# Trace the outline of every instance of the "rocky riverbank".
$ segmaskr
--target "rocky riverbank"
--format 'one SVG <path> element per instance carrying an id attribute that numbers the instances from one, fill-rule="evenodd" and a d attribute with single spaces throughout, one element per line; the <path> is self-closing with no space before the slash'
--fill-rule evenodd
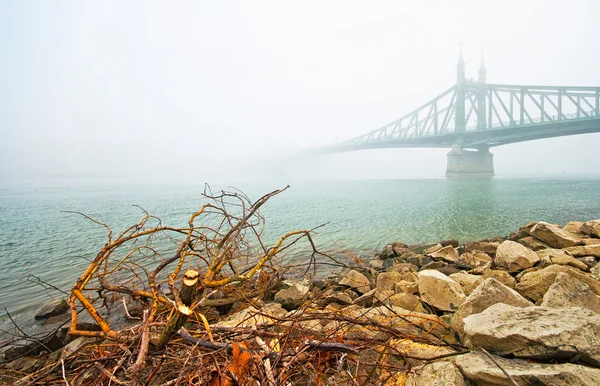
<path id="1" fill-rule="evenodd" d="M 186 327 L 194 332 L 193 337 L 184 329 L 179 331 L 180 338 L 163 350 L 148 356 L 143 365 L 147 370 L 135 373 L 147 384 L 202 384 L 205 379 L 224 385 L 223 379 L 211 374 L 218 367 L 196 368 L 196 375 L 187 370 L 191 356 L 200 363 L 205 353 L 221 349 L 219 360 L 231 362 L 228 369 L 241 385 L 309 384 L 472 385 L 600 385 L 600 264 L 600 220 L 584 222 L 572 222 L 563 227 L 542 222 L 530 223 L 508 237 L 460 243 L 452 239 L 429 245 L 407 245 L 399 241 L 386 245 L 374 259 L 347 267 L 329 279 L 313 281 L 303 277 L 280 280 L 265 293 L 206 308 L 203 312 L 210 326 L 206 329 L 201 322 L 188 322 Z M 108 383 L 139 384 L 137 380 L 127 378 L 125 367 L 136 358 L 111 341 L 89 337 L 69 338 L 64 327 L 42 341 L 5 348 L 1 372 L 4 383 L 39 384 L 63 378 L 76 385 Z M 130 316 L 118 311 L 111 317 L 138 328 L 136 305 L 132 299 Z M 41 318 L 65 311 L 65 304 L 60 301 Z M 168 359 L 179 365 L 176 372 L 166 372 Z M 244 353 L 249 353 L 244 367 L 238 364 Z M 99 329 L 89 322 L 85 329 Z"/>

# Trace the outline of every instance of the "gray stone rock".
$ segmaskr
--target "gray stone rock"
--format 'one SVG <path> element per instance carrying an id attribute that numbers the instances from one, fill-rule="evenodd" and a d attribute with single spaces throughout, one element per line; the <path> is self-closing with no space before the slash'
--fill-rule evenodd
<path id="1" fill-rule="evenodd" d="M 288 288 L 278 291 L 275 295 L 274 300 L 282 305 L 285 309 L 293 309 L 299 307 L 307 298 L 309 294 L 310 290 L 310 286 L 305 283 L 300 281 L 296 282 L 291 282 L 291 284 Z"/>
<path id="2" fill-rule="evenodd" d="M 541 386 L 545 385 L 552 386 L 593 385 L 598 385 L 600 378 L 600 369 L 574 364 L 550 364 L 532 363 L 528 361 L 516 359 L 507 359 L 492 355 L 495 361 L 514 379 L 517 384 L 522 386 L 531 385 Z M 471 352 L 467 354 L 457 356 L 452 359 L 466 379 L 473 381 L 479 386 L 514 386 L 512 382 L 490 358 L 482 352 Z"/>
<path id="3" fill-rule="evenodd" d="M 374 297 L 377 289 L 373 289 L 353 300 L 352 304 L 361 306 L 362 307 L 371 307 L 373 303 Z"/>
<path id="4" fill-rule="evenodd" d="M 384 267 L 384 260 L 376 259 L 369 261 L 369 266 L 373 269 L 378 270 L 378 271 L 383 269 Z"/>
<path id="5" fill-rule="evenodd" d="M 562 272 L 570 275 L 587 284 L 595 294 L 600 295 L 600 283 L 580 270 L 566 266 L 556 265 L 551 265 L 538 271 L 528 273 L 522 276 L 515 288 L 521 295 L 534 301 L 535 302 L 539 301 L 554 282 L 558 273 Z"/>
<path id="6" fill-rule="evenodd" d="M 464 319 L 471 315 L 482 312 L 488 308 L 495 304 L 502 303 L 518 307 L 525 307 L 534 306 L 531 302 L 524 298 L 516 291 L 506 286 L 494 278 L 488 278 L 482 283 L 471 293 L 453 316 L 450 325 L 461 337 L 464 332 Z"/>
<path id="7" fill-rule="evenodd" d="M 363 294 L 371 290 L 371 284 L 369 280 L 366 276 L 359 272 L 355 270 L 351 270 L 346 273 L 340 281 L 339 284 L 353 288 L 360 293 Z"/>
<path id="8" fill-rule="evenodd" d="M 538 222 L 530 231 L 529 233 L 536 238 L 542 241 L 553 248 L 563 248 L 582 245 L 583 243 L 578 237 L 556 225 L 543 222 Z"/>
<path id="9" fill-rule="evenodd" d="M 580 362 L 597 367 L 600 365 L 600 315 L 583 308 L 573 308 L 559 309 L 535 306 L 522 308 L 500 303 L 492 306 L 480 313 L 471 315 L 463 320 L 464 324 L 465 344 L 469 347 L 481 347 L 502 355 L 513 355 L 518 358 L 542 360 L 561 360 L 573 362 Z"/>
<path id="10" fill-rule="evenodd" d="M 544 295 L 541 305 L 543 307 L 561 308 L 578 307 L 586 308 L 600 314 L 600 297 L 593 292 L 588 285 L 568 274 L 560 272 L 556 276 L 555 281 Z"/>
<path id="11" fill-rule="evenodd" d="M 358 297 L 355 293 L 353 298 L 349 293 L 332 289 L 328 289 L 323 295 L 324 297 L 321 303 L 324 307 L 325 306 L 332 303 L 337 303 L 343 305 L 347 305 L 352 304 L 354 300 Z M 354 292 L 350 290 L 346 291 Z"/>
<path id="12" fill-rule="evenodd" d="M 419 277 L 418 286 L 421 299 L 430 305 L 438 309 L 445 311 L 455 311 L 465 301 L 466 297 L 460 285 L 449 277 L 438 271 L 434 270 L 424 270 L 419 272 Z"/>
<path id="13" fill-rule="evenodd" d="M 514 241 L 506 240 L 499 245 L 496 252 L 495 262 L 497 267 L 500 267 L 506 269 L 510 272 L 517 272 L 530 267 L 540 260 L 539 256 L 534 252 L 528 248 Z"/>
<path id="14" fill-rule="evenodd" d="M 465 381 L 459 369 L 453 364 L 449 362 L 434 362 L 426 365 L 408 376 L 405 382 L 405 386 L 465 386 Z"/>
<path id="15" fill-rule="evenodd" d="M 37 320 L 50 318 L 50 317 L 63 314 L 69 310 L 69 306 L 66 300 L 57 298 L 50 301 L 44 304 L 41 309 L 37 312 L 34 318 Z"/>
<path id="16" fill-rule="evenodd" d="M 96 339 L 88 337 L 78 337 L 72 341 L 64 347 L 61 354 L 61 358 L 65 358 L 74 353 L 80 350 L 87 345 L 93 343 Z"/>

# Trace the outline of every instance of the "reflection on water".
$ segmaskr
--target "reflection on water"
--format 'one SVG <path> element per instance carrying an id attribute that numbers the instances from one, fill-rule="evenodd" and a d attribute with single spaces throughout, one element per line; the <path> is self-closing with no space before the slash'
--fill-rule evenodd
<path id="1" fill-rule="evenodd" d="M 445 201 L 448 213 L 448 221 L 444 224 L 447 227 L 446 234 L 451 234 L 462 240 L 467 239 L 473 234 L 473 229 L 483 229 L 496 228 L 493 223 L 497 220 L 494 215 L 496 198 L 494 188 L 495 180 L 491 177 L 474 177 L 470 178 L 453 178 L 447 180 L 446 187 Z"/>

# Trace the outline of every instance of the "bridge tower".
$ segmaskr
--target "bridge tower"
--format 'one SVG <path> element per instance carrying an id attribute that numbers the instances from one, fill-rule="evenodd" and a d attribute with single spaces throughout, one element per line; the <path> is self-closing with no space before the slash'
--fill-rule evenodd
<path id="1" fill-rule="evenodd" d="M 447 155 L 447 164 L 446 177 L 467 176 L 494 176 L 493 155 L 489 150 L 489 147 L 483 147 L 476 150 L 465 150 L 462 146 L 463 141 L 460 137 Z M 467 80 L 465 76 L 465 64 L 463 58 L 461 45 L 457 67 L 457 92 L 455 133 L 464 133 L 466 129 L 465 106 L 467 84 Z M 482 53 L 479 71 L 475 89 L 477 105 L 477 130 L 486 130 L 486 71 Z"/>

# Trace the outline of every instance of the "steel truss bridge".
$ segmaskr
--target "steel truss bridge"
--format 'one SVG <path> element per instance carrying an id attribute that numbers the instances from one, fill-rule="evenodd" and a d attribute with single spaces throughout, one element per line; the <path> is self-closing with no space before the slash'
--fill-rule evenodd
<path id="1" fill-rule="evenodd" d="M 487 84 L 485 80 L 486 71 L 482 60 L 477 81 L 465 79 L 465 65 L 461 54 L 457 67 L 457 83 L 430 101 L 415 110 L 384 126 L 365 134 L 346 141 L 318 148 L 314 151 L 319 154 L 368 149 L 407 147 L 427 147 L 487 150 L 491 147 L 512 143 L 554 137 L 600 132 L 600 87 L 529 86 L 521 85 Z"/>

